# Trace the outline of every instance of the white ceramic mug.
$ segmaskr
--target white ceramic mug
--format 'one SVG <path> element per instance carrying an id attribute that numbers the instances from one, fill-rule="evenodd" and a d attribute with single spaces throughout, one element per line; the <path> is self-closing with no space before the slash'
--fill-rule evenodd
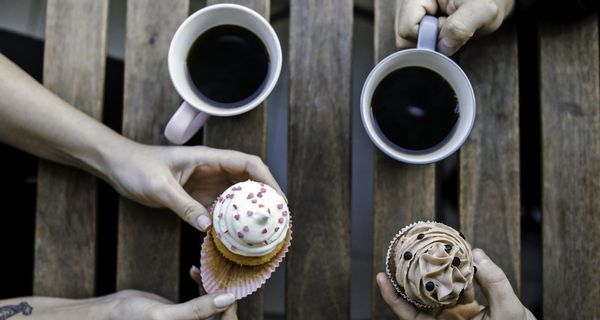
<path id="1" fill-rule="evenodd" d="M 430 16 L 425 16 L 420 23 L 417 48 L 404 50 L 391 54 L 376 65 L 369 75 L 363 87 L 361 95 L 361 116 L 363 124 L 370 138 L 379 149 L 389 156 L 399 161 L 414 164 L 424 164 L 436 162 L 447 157 L 460 148 L 467 138 L 473 126 L 476 113 L 476 101 L 472 87 L 466 75 L 458 65 L 446 56 L 435 51 L 438 24 L 437 18 Z M 454 129 L 440 146 L 426 152 L 412 153 L 398 147 L 383 135 L 377 124 L 372 112 L 371 101 L 376 88 L 385 77 L 392 72 L 405 67 L 421 67 L 429 69 L 437 73 L 449 83 L 457 97 L 459 109 L 459 117 Z"/>
<path id="2" fill-rule="evenodd" d="M 171 42 L 168 54 L 168 68 L 173 85 L 184 101 L 169 121 L 165 129 L 165 137 L 174 144 L 183 144 L 193 136 L 202 126 L 210 116 L 232 116 L 241 114 L 256 107 L 265 100 L 275 86 L 280 74 L 282 63 L 282 56 L 280 42 L 275 32 L 267 20 L 253 10 L 243 6 L 232 4 L 218 4 L 203 8 L 190 16 L 180 25 Z M 187 54 L 195 40 L 203 33 L 212 28 L 221 25 L 234 25 L 243 27 L 256 34 L 263 43 L 269 55 L 269 70 L 259 92 L 252 99 L 232 108 L 226 108 L 202 99 L 201 94 L 192 81 L 186 63 Z"/>

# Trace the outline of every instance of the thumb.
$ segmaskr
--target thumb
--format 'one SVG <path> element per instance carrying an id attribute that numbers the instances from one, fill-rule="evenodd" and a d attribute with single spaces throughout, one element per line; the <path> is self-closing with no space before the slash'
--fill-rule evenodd
<path id="1" fill-rule="evenodd" d="M 465 1 L 457 10 L 448 16 L 445 22 L 442 26 L 438 38 L 438 47 L 439 51 L 447 55 L 452 55 L 470 39 L 474 35 L 476 31 L 489 24 L 495 23 L 498 13 L 498 7 L 491 1 Z"/>
<path id="2" fill-rule="evenodd" d="M 516 303 L 520 306 L 520 302 L 514 292 L 504 272 L 487 256 L 483 250 L 479 249 L 473 249 L 473 256 L 476 267 L 475 279 L 481 288 L 489 304 L 491 309 L 508 305 L 512 306 Z"/>
<path id="3" fill-rule="evenodd" d="M 160 311 L 160 319 L 184 320 L 193 319 L 205 319 L 228 309 L 231 305 L 235 303 L 235 298 L 233 294 L 229 293 L 222 293 L 218 294 L 212 294 L 203 296 L 184 303 L 171 305 L 164 305 Z"/>
<path id="4" fill-rule="evenodd" d="M 161 194 L 162 200 L 164 205 L 173 211 L 182 219 L 195 228 L 203 232 L 207 231 L 212 223 L 212 219 L 207 209 L 187 193 L 177 181 L 173 179 L 168 185 L 168 188 Z"/>

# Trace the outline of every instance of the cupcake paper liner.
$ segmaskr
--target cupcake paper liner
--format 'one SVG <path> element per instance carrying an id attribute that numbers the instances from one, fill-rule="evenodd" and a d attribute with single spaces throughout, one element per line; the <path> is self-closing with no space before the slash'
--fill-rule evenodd
<path id="1" fill-rule="evenodd" d="M 394 245 L 399 237 L 407 231 L 415 226 L 419 224 L 426 223 L 440 223 L 435 221 L 418 221 L 406 226 L 399 231 L 394 237 L 391 241 L 387 251 L 386 258 L 386 273 L 392 284 L 399 295 L 405 300 L 419 308 L 423 310 L 429 310 L 435 307 L 429 305 L 423 304 L 408 297 L 402 290 L 400 286 L 396 281 L 395 276 L 392 272 L 390 265 L 390 261 L 394 247 Z"/>
<path id="2" fill-rule="evenodd" d="M 208 294 L 225 291 L 233 294 L 237 300 L 245 297 L 255 292 L 270 278 L 272 274 L 283 260 L 289 249 L 292 238 L 292 225 L 290 216 L 290 222 L 288 231 L 283 245 L 277 254 L 267 263 L 256 266 L 242 266 L 225 258 L 218 250 L 215 245 L 211 232 L 207 232 L 202 245 L 201 252 L 201 258 L 200 273 L 203 286 Z M 212 214 L 212 206 L 210 211 Z"/>

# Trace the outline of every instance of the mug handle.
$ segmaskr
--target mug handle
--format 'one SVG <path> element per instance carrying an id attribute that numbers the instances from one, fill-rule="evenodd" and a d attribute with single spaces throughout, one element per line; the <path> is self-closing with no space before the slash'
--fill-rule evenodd
<path id="1" fill-rule="evenodd" d="M 419 26 L 418 40 L 417 44 L 417 48 L 435 51 L 437 41 L 438 25 L 438 20 L 435 16 L 425 15 L 422 19 Z"/>
<path id="2" fill-rule="evenodd" d="M 169 121 L 164 132 L 166 138 L 174 144 L 181 145 L 188 141 L 203 125 L 208 119 L 210 115 L 204 112 L 197 110 L 188 103 L 184 101 Z"/>

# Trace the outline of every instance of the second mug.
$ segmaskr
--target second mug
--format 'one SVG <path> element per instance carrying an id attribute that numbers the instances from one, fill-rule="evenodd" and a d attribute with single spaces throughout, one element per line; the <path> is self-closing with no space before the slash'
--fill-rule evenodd
<path id="1" fill-rule="evenodd" d="M 170 76 L 175 88 L 184 101 L 169 121 L 165 129 L 165 137 L 174 144 L 182 144 L 189 140 L 202 126 L 210 116 L 235 116 L 251 110 L 264 101 L 273 89 L 280 74 L 282 63 L 282 56 L 280 42 L 274 30 L 262 16 L 250 9 L 243 6 L 232 4 L 219 4 L 207 7 L 196 12 L 186 19 L 177 30 L 171 42 L 168 55 L 168 67 Z"/>

